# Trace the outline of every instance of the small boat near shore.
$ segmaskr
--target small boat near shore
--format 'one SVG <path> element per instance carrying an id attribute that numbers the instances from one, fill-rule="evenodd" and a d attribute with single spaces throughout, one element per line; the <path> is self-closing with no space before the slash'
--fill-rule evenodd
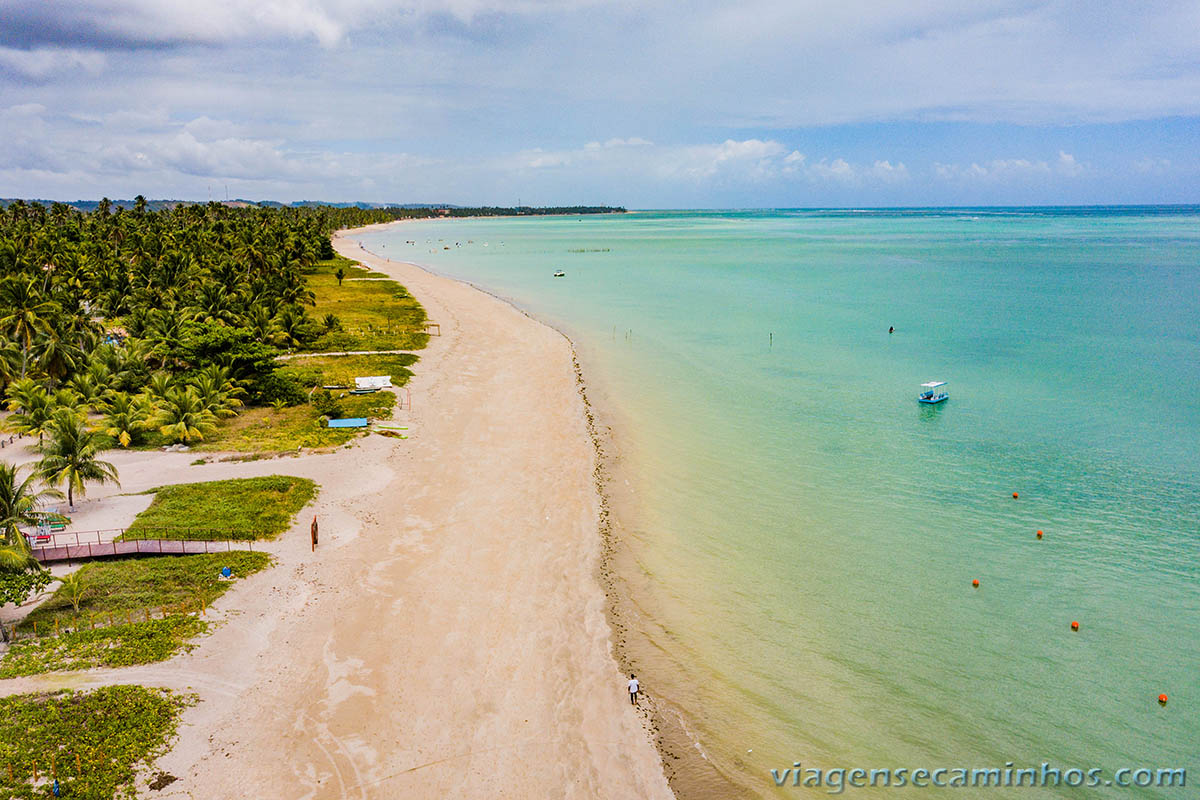
<path id="1" fill-rule="evenodd" d="M 918 396 L 918 402 L 926 404 L 936 404 L 944 401 L 948 399 L 948 391 L 944 387 L 948 386 L 946 381 L 932 381 L 921 384 L 921 390 Z"/>

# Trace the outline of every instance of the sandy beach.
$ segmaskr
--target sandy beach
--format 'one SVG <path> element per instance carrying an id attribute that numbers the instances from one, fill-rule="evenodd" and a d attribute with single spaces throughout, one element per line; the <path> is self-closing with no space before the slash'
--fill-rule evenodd
<path id="1" fill-rule="evenodd" d="M 671 798 L 647 720 L 631 707 L 614 656 L 599 574 L 600 549 L 595 460 L 568 340 L 484 292 L 404 264 L 373 257 L 359 248 L 351 234 L 334 237 L 337 249 L 401 281 L 440 325 L 408 386 L 412 402 L 393 418 L 410 429 L 407 441 L 371 435 L 335 452 L 263 461 L 195 464 L 192 453 L 115 453 L 123 487 L 95 487 L 87 503 L 167 483 L 282 473 L 312 478 L 322 486 L 317 501 L 270 550 L 279 560 L 275 568 L 246 579 L 216 603 L 217 626 L 191 653 L 155 666 L 3 681 L 1 692 L 135 682 L 197 693 L 201 702 L 185 712 L 178 742 L 157 764 L 179 780 L 147 796 L 166 798 L 278 797 L 283 798 Z M 135 504 L 108 501 L 112 527 L 136 511 Z M 311 554 L 306 530 L 314 513 L 321 520 L 321 545 Z"/>

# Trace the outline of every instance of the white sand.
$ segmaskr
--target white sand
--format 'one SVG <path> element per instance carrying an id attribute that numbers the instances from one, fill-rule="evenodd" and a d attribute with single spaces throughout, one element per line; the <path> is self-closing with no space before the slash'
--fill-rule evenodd
<path id="1" fill-rule="evenodd" d="M 179 743 L 158 765 L 181 780 L 147 796 L 159 798 L 671 798 L 645 719 L 633 711 L 615 663 L 599 580 L 598 498 L 593 479 L 594 455 L 566 339 L 487 294 L 405 264 L 372 258 L 343 238 L 337 249 L 401 280 L 440 325 L 409 386 L 414 408 L 395 413 L 411 438 L 401 441 L 373 435 L 338 453 L 267 461 L 190 466 L 191 454 L 119 454 L 123 492 L 165 483 L 280 473 L 312 477 L 323 486 L 317 501 L 273 549 L 279 566 L 243 581 L 216 605 L 223 623 L 190 654 L 150 667 L 0 681 L 0 693 L 124 681 L 195 691 L 203 701 L 185 713 Z M 321 546 L 311 555 L 306 530 L 313 513 L 321 519 Z M 103 526 L 122 524 L 117 513 Z M 96 489 L 97 499 L 117 490 Z"/>

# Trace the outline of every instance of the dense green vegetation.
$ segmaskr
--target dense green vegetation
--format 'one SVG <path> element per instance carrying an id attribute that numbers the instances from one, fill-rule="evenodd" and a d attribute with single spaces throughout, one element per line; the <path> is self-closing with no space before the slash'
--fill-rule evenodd
<path id="1" fill-rule="evenodd" d="M 110 615 L 123 620 L 127 614 L 143 615 L 146 610 L 156 612 L 162 608 L 185 603 L 209 605 L 232 586 L 234 581 L 220 578 L 220 569 L 230 567 L 233 579 L 242 578 L 262 570 L 270 565 L 272 557 L 262 552 L 232 551 L 227 553 L 124 559 L 89 563 L 70 574 L 72 581 L 59 587 L 51 597 L 36 608 L 16 627 L 19 632 L 32 632 L 35 624 L 42 633 L 54 630 L 56 619 L 61 629 L 105 623 Z M 79 584 L 74 596 L 72 583 Z"/>
<path id="2" fill-rule="evenodd" d="M 333 253 L 328 234 L 339 227 L 393 219 L 396 215 L 377 210 L 318 208 L 231 208 L 218 204 L 181 206 L 152 213 L 140 205 L 126 211 L 102 202 L 88 215 L 58 203 L 48 209 L 16 201 L 0 212 L 0 381 L 10 411 L 9 428 L 44 438 L 52 426 L 68 428 L 67 415 L 87 424 L 91 450 L 171 443 L 195 444 L 214 436 L 221 423 L 251 406 L 294 406 L 306 403 L 310 387 L 277 372 L 276 356 L 285 350 L 364 349 L 415 349 L 425 345 L 423 308 L 395 282 L 338 280 L 354 267 Z M 71 496 L 83 485 L 63 478 Z"/>
<path id="3" fill-rule="evenodd" d="M 168 616 L 129 623 L 80 629 L 54 636 L 38 637 L 13 641 L 0 664 L 0 679 L 57 671 L 70 671 L 101 667 L 122 667 L 161 661 L 192 647 L 187 640 L 205 631 L 208 624 L 195 616 L 184 614 L 169 614 Z"/>
<path id="4" fill-rule="evenodd" d="M 0 790 L 5 798 L 45 798 L 51 796 L 53 775 L 57 775 L 62 797 L 100 799 L 135 796 L 133 785 L 137 770 L 164 752 L 175 733 L 181 710 L 192 701 L 164 690 L 133 686 L 111 686 L 84 692 L 66 690 L 52 693 L 17 695 L 0 699 Z"/>
<path id="5" fill-rule="evenodd" d="M 274 538 L 290 527 L 293 517 L 316 496 L 317 485 L 309 479 L 275 475 L 264 477 L 174 485 L 158 488 L 151 506 L 136 517 L 124 536 L 128 538 L 213 539 L 253 540 Z"/>

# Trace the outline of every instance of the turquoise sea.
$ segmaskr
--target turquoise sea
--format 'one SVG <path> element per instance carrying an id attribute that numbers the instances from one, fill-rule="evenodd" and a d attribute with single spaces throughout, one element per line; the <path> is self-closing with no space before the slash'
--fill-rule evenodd
<path id="1" fill-rule="evenodd" d="M 1183 798 L 1196 789 L 1103 787 L 1119 768 L 1187 768 L 1190 787 L 1200 781 L 1200 207 L 663 212 L 587 217 L 444 220 L 404 224 L 359 237 L 370 250 L 481 285 L 564 331 L 575 343 L 602 419 L 613 427 L 613 485 L 631 609 L 626 649 L 649 693 L 679 722 L 691 760 L 701 753 L 725 780 L 683 776 L 675 785 L 686 796 L 814 796 L 829 791 L 776 786 L 769 770 L 790 768 L 1019 768 L 1101 769 L 1099 789 L 965 789 L 954 796 L 1095 796 Z M 949 380 L 950 400 L 932 408 L 915 402 L 918 383 Z M 886 794 L 878 788 L 846 790 L 851 797 Z"/>

